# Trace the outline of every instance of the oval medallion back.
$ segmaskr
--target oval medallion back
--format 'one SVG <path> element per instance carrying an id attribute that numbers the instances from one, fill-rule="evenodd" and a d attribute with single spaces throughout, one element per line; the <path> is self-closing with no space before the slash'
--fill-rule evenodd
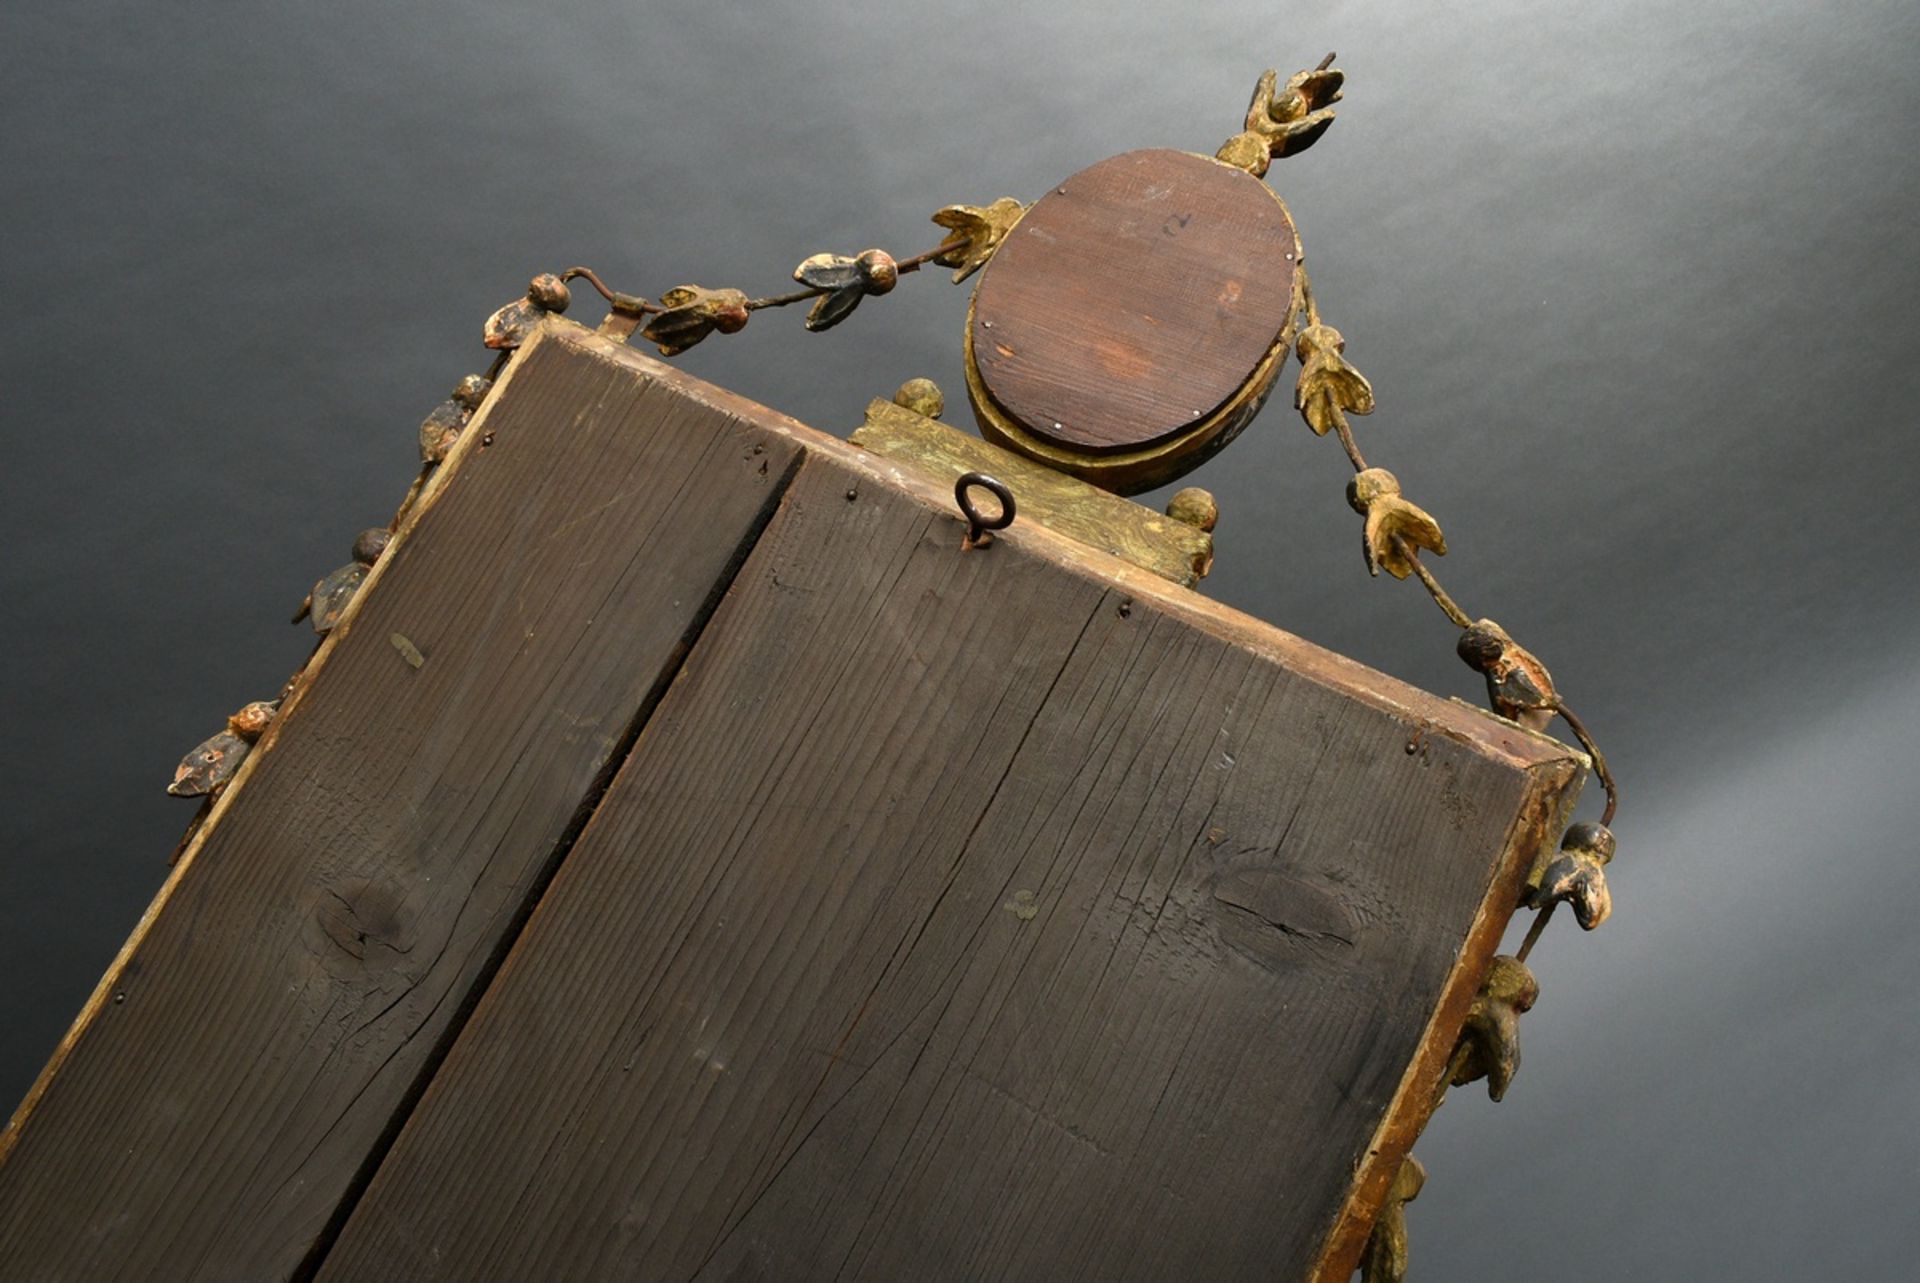
<path id="1" fill-rule="evenodd" d="M 982 273 L 968 321 L 969 374 L 983 430 L 1026 453 L 1083 457 L 1090 479 L 1100 480 L 1101 456 L 1178 456 L 1182 472 L 1221 446 L 1249 418 L 1277 369 L 1276 349 L 1285 349 L 1296 305 L 1297 234 L 1285 206 L 1264 182 L 1244 170 L 1195 154 L 1160 149 L 1129 152 L 1100 162 L 1061 183 L 1027 211 Z M 1128 492 L 1143 487 L 1123 482 L 1111 486 Z"/>

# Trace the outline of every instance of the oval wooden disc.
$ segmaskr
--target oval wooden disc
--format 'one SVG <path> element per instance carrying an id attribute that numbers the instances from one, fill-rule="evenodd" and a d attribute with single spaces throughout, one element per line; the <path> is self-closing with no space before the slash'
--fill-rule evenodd
<path id="1" fill-rule="evenodd" d="M 1219 409 L 1251 379 L 1292 315 L 1298 240 L 1285 208 L 1262 181 L 1245 171 L 1190 153 L 1157 149 L 1128 152 L 1084 169 L 1035 203 L 984 269 L 973 303 L 971 341 L 978 377 L 1000 410 L 1033 435 L 1068 450 L 1093 455 L 1140 449 L 1167 440 Z"/>

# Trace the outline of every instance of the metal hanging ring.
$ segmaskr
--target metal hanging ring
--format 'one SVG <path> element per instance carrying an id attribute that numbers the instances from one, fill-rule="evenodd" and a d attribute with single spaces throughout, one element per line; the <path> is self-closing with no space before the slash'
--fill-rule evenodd
<path id="1" fill-rule="evenodd" d="M 1013 522 L 1016 512 L 1015 499 L 1009 487 L 997 478 L 979 471 L 964 473 L 955 484 L 955 500 L 969 524 L 964 546 L 969 548 L 982 545 L 989 533 L 1007 528 Z M 985 489 L 995 496 L 1000 506 L 1000 511 L 991 517 L 983 516 L 973 504 L 971 492 L 976 488 Z"/>

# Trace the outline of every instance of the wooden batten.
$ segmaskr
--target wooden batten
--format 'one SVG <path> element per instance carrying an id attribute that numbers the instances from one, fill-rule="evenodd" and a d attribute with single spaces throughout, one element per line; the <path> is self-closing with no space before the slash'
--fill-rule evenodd
<path id="1" fill-rule="evenodd" d="M 920 471 L 949 489 L 965 472 L 985 472 L 1008 484 L 1017 496 L 1019 517 L 1160 575 L 1184 587 L 1195 587 L 1210 567 L 1213 554 L 1213 535 L 1042 465 L 886 400 L 876 399 L 867 407 L 865 424 L 851 435 L 852 443 L 876 455 Z"/>

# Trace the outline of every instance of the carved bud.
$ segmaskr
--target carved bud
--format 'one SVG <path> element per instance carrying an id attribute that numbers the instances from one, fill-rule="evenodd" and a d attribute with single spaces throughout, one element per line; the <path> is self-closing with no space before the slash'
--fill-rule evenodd
<path id="1" fill-rule="evenodd" d="M 543 312 L 564 313 L 570 305 L 571 297 L 569 288 L 556 274 L 542 273 L 531 279 L 527 296 L 528 301 Z"/>
<path id="2" fill-rule="evenodd" d="M 353 544 L 352 555 L 354 561 L 363 565 L 370 566 L 382 555 L 391 539 L 391 531 L 385 527 L 374 527 L 361 531 Z"/>
<path id="3" fill-rule="evenodd" d="M 254 701 L 244 706 L 228 718 L 228 731 L 251 743 L 257 741 L 269 725 L 279 706 L 279 700 L 267 701 Z"/>
<path id="4" fill-rule="evenodd" d="M 1593 930 L 1610 916 L 1612 905 L 1604 869 L 1614 855 L 1615 839 L 1608 827 L 1594 822 L 1581 822 L 1570 826 L 1563 837 L 1559 854 L 1543 870 L 1539 885 L 1528 898 L 1537 909 L 1564 901 L 1571 904 L 1581 928 Z"/>
<path id="5" fill-rule="evenodd" d="M 898 269 L 896 261 L 884 250 L 873 248 L 861 252 L 854 260 L 860 271 L 865 292 L 874 295 L 884 294 L 894 289 L 898 279 Z"/>
<path id="6" fill-rule="evenodd" d="M 1317 68 L 1295 73 L 1273 100 L 1268 110 L 1269 117 L 1277 123 L 1286 123 L 1303 119 L 1341 99 L 1345 73 L 1337 68 Z"/>
<path id="7" fill-rule="evenodd" d="M 940 388 L 931 380 L 923 377 L 910 379 L 901 385 L 892 398 L 893 403 L 930 419 L 939 419 L 944 411 L 944 396 Z"/>
<path id="8" fill-rule="evenodd" d="M 478 410 L 491 386 L 491 381 L 481 374 L 469 374 L 464 376 L 451 392 L 450 399 L 468 411 Z"/>
<path id="9" fill-rule="evenodd" d="M 1170 518 L 1206 532 L 1213 531 L 1217 523 L 1219 512 L 1218 502 L 1210 492 L 1200 487 L 1187 487 L 1177 492 L 1168 502 L 1165 511 Z"/>
<path id="10" fill-rule="evenodd" d="M 1481 619 L 1462 632 L 1456 651 L 1468 666 L 1486 675 L 1490 704 L 1496 713 L 1537 730 L 1546 728 L 1558 706 L 1558 697 L 1551 674 L 1537 657 L 1513 640 L 1500 625 L 1489 619 Z"/>

